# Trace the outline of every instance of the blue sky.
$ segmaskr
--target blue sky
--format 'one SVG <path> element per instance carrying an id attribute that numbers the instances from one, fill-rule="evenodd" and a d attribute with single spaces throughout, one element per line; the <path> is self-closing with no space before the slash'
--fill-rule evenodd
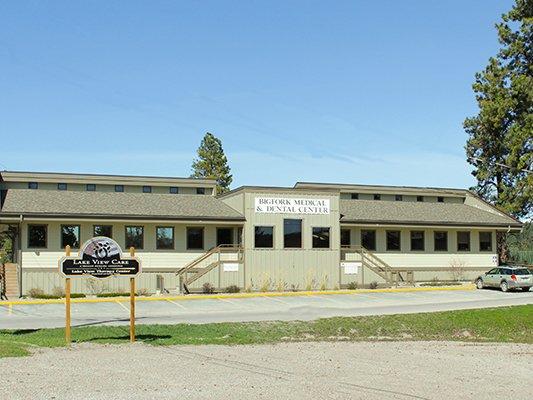
<path id="1" fill-rule="evenodd" d="M 291 185 L 296 181 L 312 181 L 464 187 L 474 184 L 463 152 L 466 138 L 461 121 L 477 111 L 471 87 L 475 75 L 499 49 L 494 24 L 512 4 L 511 0 L 383 1 L 178 1 L 16 1 L 0 3 L 0 169 L 178 176 L 189 176 L 192 159 L 206 130 L 221 138 L 234 175 L 233 185 Z"/>

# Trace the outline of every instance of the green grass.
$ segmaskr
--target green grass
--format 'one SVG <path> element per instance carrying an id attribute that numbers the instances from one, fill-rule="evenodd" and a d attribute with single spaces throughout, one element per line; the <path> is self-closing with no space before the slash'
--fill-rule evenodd
<path id="1" fill-rule="evenodd" d="M 294 341 L 359 341 L 392 340 L 450 340 L 461 341 L 533 343 L 533 305 L 430 313 L 359 317 L 342 317 L 322 319 L 314 321 L 226 323 L 195 325 L 186 324 L 168 325 L 140 325 L 136 326 L 137 340 L 153 345 L 204 344 L 221 344 L 228 345 L 272 343 Z M 38 330 L 0 330 L 0 357 L 27 355 L 31 346 L 56 347 L 64 345 L 64 329 L 42 329 Z M 126 343 L 129 339 L 129 328 L 125 326 L 95 326 L 91 327 L 72 328 L 72 342 L 115 343 Z"/>

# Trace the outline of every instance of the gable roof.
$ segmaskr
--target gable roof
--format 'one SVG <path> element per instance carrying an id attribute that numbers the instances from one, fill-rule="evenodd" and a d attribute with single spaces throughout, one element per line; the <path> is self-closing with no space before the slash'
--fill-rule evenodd
<path id="1" fill-rule="evenodd" d="M 341 222 L 386 224 L 397 225 L 444 225 L 502 227 L 522 227 L 521 223 L 510 217 L 499 213 L 486 211 L 470 205 L 455 203 L 423 202 L 384 201 L 366 200 L 340 200 Z"/>
<path id="2" fill-rule="evenodd" d="M 126 217 L 142 219 L 177 219 L 229 220 L 244 221 L 244 216 L 217 198 L 207 195 L 161 194 L 71 191 L 16 189 L 7 190 L 0 215 L 17 215 L 51 217 L 73 216 L 82 218 L 93 217 L 113 218 Z"/>

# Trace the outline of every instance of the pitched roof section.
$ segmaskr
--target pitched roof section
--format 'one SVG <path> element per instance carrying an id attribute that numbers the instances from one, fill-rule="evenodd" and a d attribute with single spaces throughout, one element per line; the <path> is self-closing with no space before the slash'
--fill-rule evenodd
<path id="1" fill-rule="evenodd" d="M 216 184 L 216 180 L 212 179 L 173 177 L 140 176 L 128 175 L 87 174 L 71 173 L 41 172 L 8 171 L 0 171 L 0 181 L 11 182 L 34 182 L 53 183 L 61 182 L 70 183 L 86 183 L 109 184 L 142 185 L 167 186 L 201 186 L 214 187 Z"/>
<path id="2" fill-rule="evenodd" d="M 92 192 L 19 189 L 13 189 L 7 191 L 0 215 L 29 215 L 50 217 L 57 216 L 95 217 L 117 218 L 122 217 L 127 217 L 143 219 L 193 219 L 216 220 L 233 220 L 244 221 L 243 215 L 213 196 L 205 195 L 150 194 L 138 193 Z"/>
<path id="3" fill-rule="evenodd" d="M 487 211 L 468 205 L 455 203 L 386 201 L 364 200 L 340 200 L 341 222 L 410 225 L 451 225 L 464 226 L 521 227 L 521 223 L 509 217 Z"/>

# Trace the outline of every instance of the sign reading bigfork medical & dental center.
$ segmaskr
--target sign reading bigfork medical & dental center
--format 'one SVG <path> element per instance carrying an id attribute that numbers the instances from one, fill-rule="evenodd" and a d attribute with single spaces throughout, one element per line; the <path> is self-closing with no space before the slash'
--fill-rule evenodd
<path id="1" fill-rule="evenodd" d="M 330 214 L 330 199 L 298 198 L 285 198 L 263 197 L 255 197 L 255 213 L 274 213 L 297 214 L 315 214 L 326 215 Z"/>
<path id="2" fill-rule="evenodd" d="M 134 257 L 123 257 L 121 248 L 115 241 L 107 237 L 96 237 L 87 241 L 82 247 L 78 257 L 65 256 L 60 259 L 59 264 L 60 272 L 67 277 L 80 276 L 92 276 L 98 278 L 106 278 L 112 276 L 124 276 L 133 277 L 137 275 L 141 272 L 141 267 L 140 260 Z"/>

